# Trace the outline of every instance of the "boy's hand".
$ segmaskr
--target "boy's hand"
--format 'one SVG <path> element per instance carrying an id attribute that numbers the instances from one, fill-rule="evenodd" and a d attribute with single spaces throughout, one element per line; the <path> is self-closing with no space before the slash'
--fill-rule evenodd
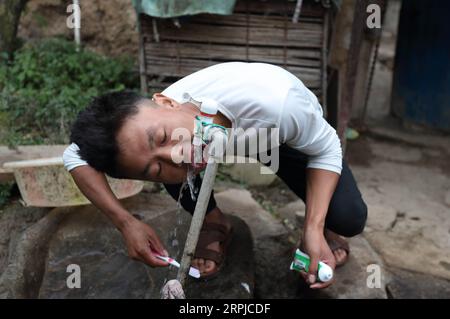
<path id="1" fill-rule="evenodd" d="M 157 258 L 155 254 L 166 256 L 168 256 L 167 252 L 164 248 L 154 230 L 146 224 L 134 218 L 132 218 L 124 227 L 120 229 L 124 238 L 128 251 L 129 256 L 134 259 L 141 261 L 153 267 L 161 267 L 168 266 L 169 264 Z"/>
<path id="2" fill-rule="evenodd" d="M 304 252 L 310 256 L 310 261 L 309 272 L 302 274 L 306 282 L 310 284 L 310 288 L 315 289 L 319 289 L 327 287 L 333 283 L 334 279 L 324 283 L 320 282 L 316 282 L 319 261 L 323 262 L 330 266 L 334 271 L 336 264 L 334 255 L 329 247 L 323 234 L 323 230 L 312 228 L 306 228 L 304 231 L 302 243 Z"/>

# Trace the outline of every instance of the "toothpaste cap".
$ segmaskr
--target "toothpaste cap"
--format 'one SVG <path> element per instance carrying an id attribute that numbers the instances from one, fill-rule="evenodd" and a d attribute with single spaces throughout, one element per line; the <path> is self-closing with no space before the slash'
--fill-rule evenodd
<path id="1" fill-rule="evenodd" d="M 323 263 L 321 263 L 321 264 L 318 271 L 318 276 L 319 280 L 323 282 L 327 282 L 331 280 L 333 276 L 333 272 L 332 268 L 327 265 Z"/>

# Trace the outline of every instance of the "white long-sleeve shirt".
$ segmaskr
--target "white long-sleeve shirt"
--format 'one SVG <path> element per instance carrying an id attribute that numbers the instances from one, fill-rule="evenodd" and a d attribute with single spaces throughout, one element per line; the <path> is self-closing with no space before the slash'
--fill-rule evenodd
<path id="1" fill-rule="evenodd" d="M 324 120 L 322 109 L 316 97 L 296 76 L 277 66 L 261 63 L 229 62 L 219 64 L 203 69 L 181 79 L 164 90 L 163 94 L 179 102 L 183 102 L 183 94 L 188 93 L 193 97 L 206 97 L 218 102 L 220 112 L 230 120 L 234 129 L 239 128 L 245 130 L 252 128 L 257 130 L 261 128 L 279 128 L 279 134 L 274 138 L 278 139 L 275 144 L 284 144 L 305 154 L 309 155 L 308 167 L 328 170 L 340 174 L 342 167 L 342 154 L 340 142 L 335 130 Z M 77 144 L 71 144 L 64 153 L 63 158 L 66 169 L 70 171 L 76 167 L 88 164 L 78 156 L 78 148 Z"/>

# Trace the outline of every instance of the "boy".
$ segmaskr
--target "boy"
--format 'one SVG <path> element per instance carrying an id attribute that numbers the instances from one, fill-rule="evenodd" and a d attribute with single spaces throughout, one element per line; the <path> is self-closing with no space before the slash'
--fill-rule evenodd
<path id="1" fill-rule="evenodd" d="M 196 72 L 176 82 L 161 93 L 154 94 L 152 101 L 130 92 L 111 93 L 94 99 L 88 107 L 80 113 L 72 129 L 71 144 L 63 156 L 65 165 L 72 175 L 77 185 L 90 201 L 106 214 L 123 234 L 130 256 L 153 266 L 164 266 L 168 265 L 155 257 L 154 253 L 167 254 L 159 239 L 151 227 L 137 220 L 126 211 L 110 190 L 103 173 L 116 177 L 163 182 L 170 195 L 176 200 L 190 164 L 184 162 L 176 164 L 171 156 L 183 153 L 179 139 L 171 138 L 174 130 L 184 128 L 192 135 L 195 116 L 201 112 L 192 101 L 182 102 L 186 92 L 194 98 L 205 97 L 217 102 L 219 111 L 214 118 L 214 122 L 225 127 L 236 129 L 276 129 L 277 135 L 269 137 L 276 140 L 276 150 L 278 165 L 276 173 L 306 204 L 305 224 L 301 241 L 302 248 L 311 258 L 311 266 L 308 274 L 302 274 L 312 288 L 323 288 L 331 284 L 316 282 L 317 261 L 324 261 L 333 268 L 344 263 L 349 255 L 348 245 L 340 235 L 350 237 L 362 233 L 367 215 L 367 209 L 351 172 L 342 157 L 340 143 L 335 131 L 322 116 L 322 109 L 316 97 L 294 75 L 279 67 L 262 63 L 229 62 L 215 65 Z M 192 265 L 200 270 L 202 277 L 206 278 L 216 274 L 220 269 L 226 242 L 230 235 L 230 224 L 217 206 L 212 194 Z M 196 203 L 185 189 L 181 203 L 188 212 L 193 213 Z M 195 181 L 197 186 L 202 185 L 198 175 Z"/>

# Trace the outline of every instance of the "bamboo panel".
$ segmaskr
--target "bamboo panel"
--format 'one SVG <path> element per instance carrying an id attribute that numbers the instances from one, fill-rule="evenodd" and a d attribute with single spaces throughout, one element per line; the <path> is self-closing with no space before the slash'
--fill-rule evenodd
<path id="1" fill-rule="evenodd" d="M 177 81 L 168 81 L 164 79 L 165 80 L 152 80 L 148 82 L 148 91 L 152 93 L 161 92 L 165 89 Z M 311 84 L 304 81 L 304 80 L 299 77 L 308 87 L 316 96 L 321 97 L 322 90 L 318 87 L 313 87 L 308 84 Z"/>
<path id="2" fill-rule="evenodd" d="M 211 44 L 185 43 L 163 42 L 158 43 L 149 43 L 145 44 L 145 49 L 146 55 L 153 58 L 162 57 L 166 57 L 179 58 L 177 57 L 190 58 L 209 59 L 217 61 L 242 61 L 261 62 L 282 65 L 303 66 L 321 68 L 321 53 L 317 50 L 295 49 L 287 49 L 272 47 L 258 47 L 252 46 L 248 47 Z"/>
<path id="3" fill-rule="evenodd" d="M 150 68 L 156 65 L 167 65 L 168 68 L 176 69 L 186 67 L 188 68 L 193 67 L 204 68 L 218 63 L 212 60 L 198 59 L 189 59 L 185 58 L 175 59 L 168 57 L 156 57 L 146 56 L 146 62 L 149 67 Z M 317 68 L 313 68 L 297 66 L 287 66 L 292 70 L 306 74 L 309 74 L 315 76 L 320 76 L 321 70 Z"/>
<path id="4" fill-rule="evenodd" d="M 181 29 L 185 25 L 191 23 L 206 25 L 210 26 L 211 25 L 234 26 L 247 27 L 279 28 L 291 30 L 297 29 L 304 30 L 318 30 L 323 23 L 323 18 L 303 18 L 297 23 L 292 23 L 289 17 L 277 16 L 267 16 L 248 14 L 242 14 L 236 13 L 230 16 L 226 16 L 206 14 L 201 14 L 185 18 L 181 22 Z M 151 18 L 143 15 L 142 24 L 144 28 L 151 28 Z"/>
<path id="5" fill-rule="evenodd" d="M 167 40 L 182 40 L 196 42 L 203 42 L 242 45 L 263 45 L 270 46 L 293 47 L 321 48 L 322 42 L 322 31 L 311 31 L 291 30 L 285 31 L 280 29 L 252 28 L 249 29 L 237 27 L 222 27 L 214 29 L 203 28 L 199 25 L 193 24 L 189 24 L 189 26 L 185 26 L 182 32 L 174 28 L 164 28 L 164 31 L 159 34 L 162 41 Z"/>
<path id="6" fill-rule="evenodd" d="M 192 60 L 182 59 L 175 61 L 172 59 L 154 59 L 146 58 L 147 70 L 148 75 L 172 76 L 180 78 L 212 65 L 217 64 L 215 61 L 201 60 Z M 320 69 L 308 68 L 292 66 L 286 66 L 285 69 L 289 71 L 301 79 L 307 85 L 311 87 L 317 88 L 321 86 L 321 74 Z"/>
<path id="7" fill-rule="evenodd" d="M 294 13 L 296 1 L 290 1 L 292 2 L 276 0 L 266 1 L 253 1 L 245 0 L 243 1 L 237 1 L 234 9 L 234 13 L 240 13 L 244 12 L 268 15 L 287 15 L 291 18 Z M 323 17 L 324 11 L 325 10 L 320 4 L 314 5 L 309 4 L 304 1 L 303 4 L 300 18 L 305 16 L 310 17 Z"/>
<path id="8" fill-rule="evenodd" d="M 297 29 L 301 27 L 304 28 L 314 28 L 316 24 L 323 24 L 323 17 L 304 17 L 302 16 L 298 23 L 293 23 L 289 16 L 271 16 L 240 13 L 235 13 L 230 16 L 226 16 L 203 14 L 197 15 L 186 21 L 194 21 L 198 23 L 217 25 L 240 26 L 278 28 Z"/>
<path id="9" fill-rule="evenodd" d="M 160 93 L 163 91 L 173 83 L 169 82 L 164 82 L 150 81 L 148 84 L 148 91 L 153 94 L 154 93 Z"/>
<path id="10" fill-rule="evenodd" d="M 316 29 L 307 30 L 302 28 L 287 30 L 276 28 L 260 28 L 232 27 L 227 26 L 213 27 L 206 27 L 202 25 L 194 23 L 184 24 L 182 28 L 178 28 L 170 21 L 159 21 L 158 28 L 160 41 L 171 40 L 191 41 L 198 43 L 211 43 L 241 45 L 258 45 L 273 46 L 290 47 L 321 48 L 322 44 L 323 30 L 319 24 Z M 142 31 L 152 35 L 150 30 L 144 29 Z"/>
<path id="11" fill-rule="evenodd" d="M 146 78 L 145 83 L 151 92 L 162 91 L 178 79 L 204 68 L 221 62 L 232 61 L 263 62 L 281 66 L 301 79 L 318 97 L 322 97 L 324 81 L 324 44 L 326 40 L 324 25 L 325 10 L 320 6 L 303 5 L 299 23 L 292 23 L 291 18 L 294 13 L 295 1 L 290 2 L 275 0 L 242 0 L 237 2 L 233 16 L 225 16 L 204 14 L 187 17 L 181 20 L 181 28 L 176 27 L 171 19 L 156 19 L 159 42 L 154 42 L 153 33 L 152 18 L 143 15 L 140 20 L 143 54 L 143 74 Z"/>

